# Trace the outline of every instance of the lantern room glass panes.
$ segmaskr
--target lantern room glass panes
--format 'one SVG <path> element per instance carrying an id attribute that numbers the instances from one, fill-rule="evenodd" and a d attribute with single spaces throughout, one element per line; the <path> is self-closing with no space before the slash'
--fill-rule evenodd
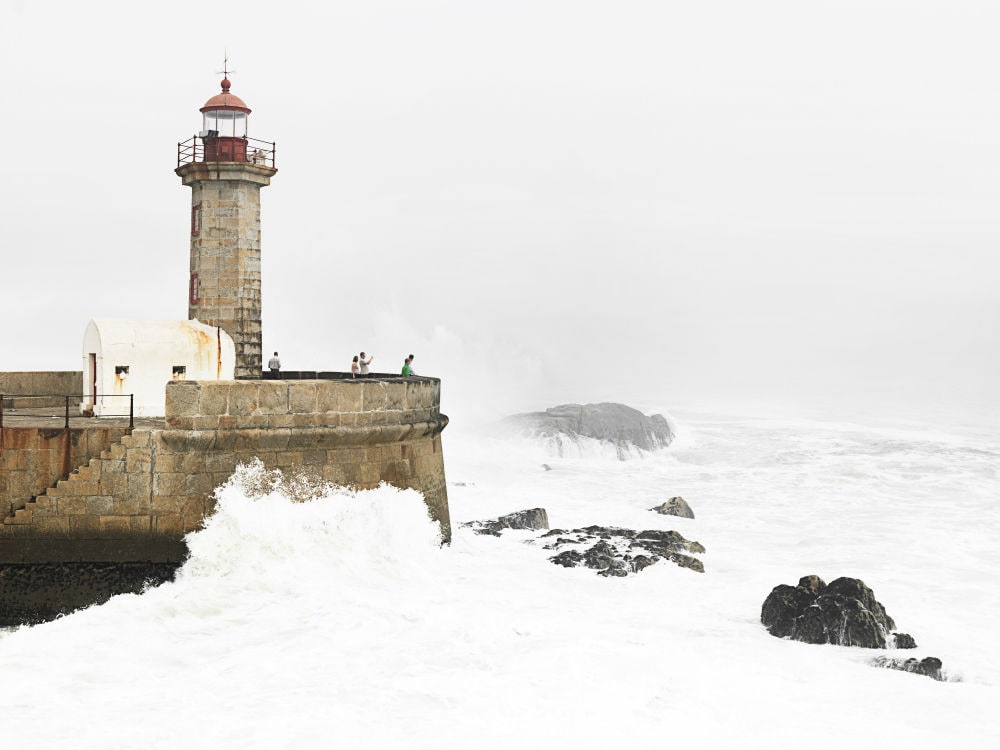
<path id="1" fill-rule="evenodd" d="M 204 130 L 209 132 L 214 131 L 221 137 L 247 137 L 247 113 L 230 110 L 218 110 L 204 113 Z"/>

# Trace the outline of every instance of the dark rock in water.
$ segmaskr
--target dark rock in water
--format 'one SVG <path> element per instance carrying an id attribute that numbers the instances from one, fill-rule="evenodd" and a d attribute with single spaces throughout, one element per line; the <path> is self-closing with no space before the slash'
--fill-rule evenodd
<path id="1" fill-rule="evenodd" d="M 774 588 L 762 605 L 761 620 L 770 633 L 777 637 L 792 637 L 795 631 L 797 619 L 814 600 L 815 596 L 801 586 L 792 586 L 783 584 Z"/>
<path id="2" fill-rule="evenodd" d="M 519 511 L 490 520 L 482 521 L 475 521 L 464 523 L 463 526 L 470 527 L 477 533 L 498 536 L 503 529 L 521 529 L 536 530 L 549 528 L 547 513 L 543 507 Z"/>
<path id="3" fill-rule="evenodd" d="M 667 559 L 681 567 L 690 569 L 702 573 L 704 572 L 704 566 L 702 562 L 696 558 L 678 553 L 671 553 Z"/>
<path id="4" fill-rule="evenodd" d="M 809 643 L 820 644 L 827 643 L 848 646 L 857 646 L 871 648 L 885 648 L 887 644 L 886 632 L 873 613 L 866 609 L 859 600 L 838 595 L 824 595 L 819 597 L 807 608 L 797 620 L 793 638 Z"/>
<path id="5" fill-rule="evenodd" d="M 858 600 L 865 609 L 872 614 L 874 619 L 884 630 L 889 631 L 895 630 L 895 623 L 887 614 L 882 604 L 877 601 L 871 589 L 865 585 L 863 581 L 851 578 L 841 577 L 828 584 L 823 592 L 822 596 L 837 596 Z"/>
<path id="6" fill-rule="evenodd" d="M 623 560 L 619 559 L 612 559 L 609 565 L 605 568 L 599 571 L 598 570 L 598 575 L 604 577 L 624 577 L 628 575 L 628 570 Z"/>
<path id="7" fill-rule="evenodd" d="M 944 681 L 942 670 L 943 665 L 941 660 L 935 657 L 926 657 L 920 660 L 913 658 L 903 659 L 884 656 L 880 656 L 873 659 L 871 663 L 875 666 L 885 668 L 898 670 L 927 676 L 939 681 Z"/>
<path id="8" fill-rule="evenodd" d="M 665 417 L 658 415 L 646 416 L 636 409 L 617 403 L 584 404 L 566 404 L 550 408 L 543 412 L 531 412 L 510 416 L 505 421 L 530 435 L 550 439 L 561 452 L 565 441 L 574 441 L 581 437 L 589 437 L 616 445 L 619 458 L 624 459 L 632 448 L 650 451 L 668 446 L 673 440 L 674 435 Z"/>
<path id="9" fill-rule="evenodd" d="M 650 509 L 661 514 L 694 519 L 695 517 L 693 511 L 685 500 L 681 497 L 677 496 L 671 498 L 660 505 Z"/>
<path id="10" fill-rule="evenodd" d="M 562 547 L 573 546 L 577 549 L 564 549 L 549 559 L 554 563 L 566 567 L 584 566 L 598 571 L 599 575 L 607 577 L 620 577 L 639 572 L 662 559 L 666 559 L 680 566 L 704 573 L 703 563 L 690 555 L 704 553 L 705 549 L 700 543 L 686 539 L 676 531 L 648 530 L 638 531 L 616 527 L 606 527 L 594 525 L 569 531 L 557 529 L 544 534 L 542 538 L 556 538 L 545 545 L 545 549 L 558 550 Z"/>
<path id="11" fill-rule="evenodd" d="M 774 588 L 762 604 L 761 621 L 772 635 L 811 643 L 878 648 L 886 648 L 892 637 L 890 631 L 895 630 L 895 624 L 869 588 L 859 579 L 839 578 L 827 585 L 816 575 L 801 578 L 797 586 L 781 585 Z"/>
<path id="12" fill-rule="evenodd" d="M 584 556 L 578 550 L 566 550 L 549 559 L 553 562 L 564 567 L 576 567 L 584 561 Z"/>
<path id="13" fill-rule="evenodd" d="M 817 575 L 811 575 L 800 578 L 797 586 L 802 588 L 814 595 L 819 595 L 825 590 L 826 584 Z"/>
<path id="14" fill-rule="evenodd" d="M 705 552 L 705 548 L 698 542 L 686 540 L 678 531 L 645 530 L 635 535 L 631 547 L 644 549 L 667 556 L 677 550 L 683 550 L 688 552 L 701 554 Z"/>
<path id="15" fill-rule="evenodd" d="M 653 564 L 657 561 L 658 558 L 640 554 L 633 557 L 626 555 L 624 558 L 627 562 L 631 572 L 636 573 Z"/>
<path id="16" fill-rule="evenodd" d="M 914 639 L 909 634 L 901 633 L 895 633 L 893 639 L 893 646 L 897 649 L 913 649 L 918 647 Z"/>
<path id="17" fill-rule="evenodd" d="M 552 467 L 547 464 L 542 463 L 544 464 L 541 465 L 545 471 L 551 471 L 552 469 Z"/>
<path id="18" fill-rule="evenodd" d="M 602 570 L 611 566 L 616 557 L 616 549 L 603 540 L 594 545 L 584 553 L 584 563 L 587 567 L 598 570 Z"/>

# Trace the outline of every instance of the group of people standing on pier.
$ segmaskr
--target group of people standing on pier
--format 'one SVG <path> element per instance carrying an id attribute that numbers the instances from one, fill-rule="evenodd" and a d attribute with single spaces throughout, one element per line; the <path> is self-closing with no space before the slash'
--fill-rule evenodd
<path id="1" fill-rule="evenodd" d="M 375 357 L 367 356 L 363 350 L 359 355 L 354 355 L 351 365 L 351 371 L 352 377 L 371 377 L 370 366 Z M 277 350 L 273 355 L 268 362 L 268 368 L 272 377 L 276 378 L 280 378 L 281 364 Z M 417 376 L 412 366 L 414 355 L 411 353 L 404 359 L 401 374 L 402 376 L 406 377 Z"/>
<path id="2" fill-rule="evenodd" d="M 367 359 L 364 350 L 358 355 L 354 355 L 351 365 L 351 372 L 353 377 L 365 377 L 370 376 L 370 372 L 369 367 L 374 358 L 373 356 L 368 356 Z M 414 355 L 410 353 L 404 360 L 401 372 L 401 376 L 408 377 L 415 376 L 416 374 L 412 367 Z"/>

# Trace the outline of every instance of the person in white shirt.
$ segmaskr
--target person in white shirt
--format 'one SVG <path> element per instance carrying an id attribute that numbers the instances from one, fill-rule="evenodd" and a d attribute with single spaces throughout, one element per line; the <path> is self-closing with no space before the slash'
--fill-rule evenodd
<path id="1" fill-rule="evenodd" d="M 365 356 L 366 356 L 363 350 L 360 354 L 360 358 L 359 362 L 360 368 L 360 375 L 363 377 L 369 375 L 369 366 L 374 358 L 373 356 L 369 357 L 366 361 Z"/>

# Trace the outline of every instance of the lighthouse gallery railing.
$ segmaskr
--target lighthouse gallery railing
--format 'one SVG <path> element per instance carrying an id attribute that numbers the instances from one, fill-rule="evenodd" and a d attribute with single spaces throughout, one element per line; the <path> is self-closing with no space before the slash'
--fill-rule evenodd
<path id="1" fill-rule="evenodd" d="M 275 168 L 276 143 L 250 138 L 230 138 L 206 137 L 195 135 L 185 141 L 178 143 L 177 162 L 178 167 L 185 164 L 201 162 L 237 162 L 258 164 Z M 233 148 L 234 141 L 245 141 L 245 148 Z M 224 147 L 220 148 L 220 141 L 224 141 Z"/>

